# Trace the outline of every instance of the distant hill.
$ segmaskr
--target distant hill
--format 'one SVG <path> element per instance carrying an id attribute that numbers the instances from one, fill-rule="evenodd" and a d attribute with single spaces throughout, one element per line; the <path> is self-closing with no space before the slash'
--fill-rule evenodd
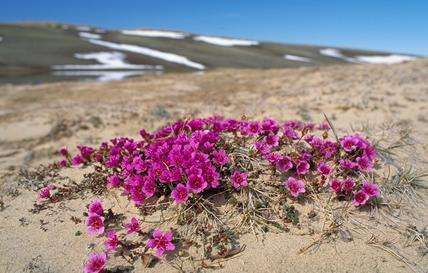
<path id="1" fill-rule="evenodd" d="M 317 66 L 344 63 L 396 63 L 414 59 L 417 56 L 401 55 L 384 52 L 316 46 L 287 44 L 202 35 L 178 31 L 145 29 L 123 30 L 106 30 L 94 27 L 65 24 L 37 23 L 0 24 L 0 83 L 42 82 L 47 81 L 93 78 L 103 81 L 118 79 L 136 75 L 171 72 L 200 71 L 221 68 L 287 68 L 307 66 Z"/>

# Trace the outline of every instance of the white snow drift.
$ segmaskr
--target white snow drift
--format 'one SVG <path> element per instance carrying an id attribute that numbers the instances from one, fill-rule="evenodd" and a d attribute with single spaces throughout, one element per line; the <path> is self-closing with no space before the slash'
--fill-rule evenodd
<path id="1" fill-rule="evenodd" d="M 199 41 L 208 43 L 216 45 L 228 47 L 237 46 L 250 46 L 257 45 L 260 43 L 257 41 L 246 40 L 238 39 L 234 39 L 218 37 L 210 36 L 196 36 L 193 38 L 195 41 Z"/>
<path id="2" fill-rule="evenodd" d="M 90 43 L 110 48 L 120 50 L 132 52 L 149 56 L 155 58 L 161 59 L 169 62 L 181 64 L 194 68 L 199 69 L 205 69 L 205 66 L 202 64 L 194 62 L 183 56 L 171 53 L 164 52 L 153 49 L 148 48 L 134 45 L 126 44 L 122 44 L 105 41 L 94 39 L 87 39 Z"/>
<path id="3" fill-rule="evenodd" d="M 164 38 L 179 39 L 183 39 L 187 36 L 185 33 L 169 31 L 153 30 L 123 30 L 122 33 L 126 35 L 131 35 L 147 37 L 157 37 Z"/>
<path id="4" fill-rule="evenodd" d="M 344 56 L 340 50 L 333 48 L 327 48 L 319 50 L 320 54 L 331 57 L 342 59 L 349 62 L 354 62 L 352 63 L 359 62 L 353 58 L 348 57 Z"/>
<path id="5" fill-rule="evenodd" d="M 79 36 L 83 38 L 92 39 L 100 39 L 101 37 L 101 35 L 97 34 L 90 33 L 88 32 L 79 32 Z"/>
<path id="6" fill-rule="evenodd" d="M 293 61 L 306 62 L 311 62 L 311 59 L 306 57 L 299 56 L 286 54 L 284 57 L 285 59 Z"/>
<path id="7" fill-rule="evenodd" d="M 74 56 L 79 59 L 90 60 L 95 60 L 101 64 L 79 65 L 72 64 L 66 65 L 56 65 L 52 66 L 53 69 L 58 70 L 116 70 L 120 69 L 135 70 L 141 70 L 148 69 L 152 70 L 154 69 L 159 70 L 164 68 L 158 65 L 157 66 L 147 65 L 142 65 L 130 64 L 125 61 L 126 55 L 120 52 L 95 52 L 93 53 L 76 53 Z"/>
<path id="8" fill-rule="evenodd" d="M 337 49 L 331 48 L 320 49 L 320 54 L 331 57 L 342 58 L 346 57 Z"/>
<path id="9" fill-rule="evenodd" d="M 380 64 L 390 64 L 401 63 L 407 61 L 415 60 L 417 58 L 413 56 L 412 56 L 393 54 L 392 55 L 382 56 L 357 56 L 356 59 L 361 62 L 365 63 Z"/>
<path id="10" fill-rule="evenodd" d="M 162 73 L 163 66 L 158 65 L 154 66 L 150 65 L 140 65 L 130 64 L 125 61 L 126 55 L 120 52 L 96 52 L 92 53 L 78 53 L 74 55 L 77 59 L 95 60 L 101 64 L 81 65 L 58 65 L 52 66 L 52 69 L 57 70 L 52 73 L 56 76 L 96 77 L 96 81 L 107 82 L 105 81 L 120 80 L 133 76 L 148 74 L 155 74 Z M 113 70 L 123 70 L 121 71 L 111 71 Z"/>
<path id="11" fill-rule="evenodd" d="M 394 54 L 388 55 L 381 55 L 361 56 L 357 56 L 353 58 L 344 56 L 340 50 L 332 48 L 326 48 L 320 50 L 320 54 L 331 57 L 339 58 L 345 60 L 349 62 L 358 63 L 384 64 L 390 64 L 401 63 L 406 61 L 410 61 L 416 59 L 416 57 L 412 56 Z"/>

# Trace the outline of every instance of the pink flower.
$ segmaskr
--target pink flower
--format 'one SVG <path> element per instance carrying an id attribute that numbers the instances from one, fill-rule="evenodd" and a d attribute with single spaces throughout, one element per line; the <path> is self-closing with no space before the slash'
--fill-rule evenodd
<path id="1" fill-rule="evenodd" d="M 72 164 L 73 166 L 77 166 L 85 162 L 84 158 L 80 155 L 77 155 L 73 157 L 72 160 Z"/>
<path id="2" fill-rule="evenodd" d="M 264 155 L 264 158 L 270 162 L 270 163 L 275 165 L 277 161 L 281 159 L 283 157 L 277 153 L 273 152 L 275 153 L 271 153 Z"/>
<path id="3" fill-rule="evenodd" d="M 340 192 L 348 193 L 352 192 L 354 188 L 356 183 L 354 183 L 356 182 L 352 179 L 349 178 L 344 180 L 336 179 L 331 180 L 330 185 L 330 190 L 335 192 L 337 194 L 342 193 Z"/>
<path id="4" fill-rule="evenodd" d="M 204 122 L 200 119 L 194 119 L 189 121 L 188 125 L 193 131 L 200 130 L 203 128 L 204 124 Z"/>
<path id="5" fill-rule="evenodd" d="M 88 213 L 90 216 L 93 215 L 103 216 L 104 212 L 103 206 L 101 200 L 97 199 L 98 200 L 95 200 L 90 204 L 88 209 Z"/>
<path id="6" fill-rule="evenodd" d="M 358 166 L 357 164 L 353 162 L 348 159 L 340 159 L 339 162 L 341 168 L 346 170 L 347 169 L 353 169 L 357 167 Z"/>
<path id="7" fill-rule="evenodd" d="M 295 140 L 299 138 L 298 134 L 294 131 L 294 129 L 288 126 L 285 126 L 284 129 L 284 136 L 290 139 Z"/>
<path id="8" fill-rule="evenodd" d="M 262 141 L 256 141 L 254 145 L 254 146 L 259 153 L 263 155 L 265 155 L 271 152 L 271 146 L 269 146 L 266 142 Z"/>
<path id="9" fill-rule="evenodd" d="M 307 161 L 311 160 L 313 156 L 311 153 L 307 152 L 303 152 L 300 156 L 300 160 Z"/>
<path id="10" fill-rule="evenodd" d="M 300 161 L 299 161 L 296 167 L 297 174 L 302 175 L 302 174 L 306 174 L 308 172 L 309 168 L 310 167 L 308 162 L 302 160 Z"/>
<path id="11" fill-rule="evenodd" d="M 129 223 L 125 223 L 124 226 L 127 230 L 127 234 L 130 234 L 135 233 L 140 231 L 141 229 L 139 222 L 135 217 L 132 217 Z"/>
<path id="12" fill-rule="evenodd" d="M 67 157 L 69 155 L 69 151 L 68 151 L 67 147 L 62 147 L 59 152 L 60 152 L 61 155 L 65 157 Z"/>
<path id="13" fill-rule="evenodd" d="M 107 179 L 107 187 L 111 188 L 116 187 L 117 187 L 121 184 L 121 180 L 118 175 L 110 175 Z"/>
<path id="14" fill-rule="evenodd" d="M 97 273 L 102 272 L 106 264 L 107 258 L 107 257 L 106 253 L 91 253 L 87 262 L 84 267 L 84 272 L 87 273 Z"/>
<path id="15" fill-rule="evenodd" d="M 147 179 L 144 183 L 142 190 L 146 197 L 150 197 L 154 195 L 156 191 L 156 184 L 154 180 L 152 179 Z"/>
<path id="16" fill-rule="evenodd" d="M 105 229 L 104 224 L 104 218 L 98 215 L 94 214 L 95 215 L 89 215 L 87 219 L 86 220 L 87 231 L 90 236 L 94 236 L 98 235 L 103 234 Z"/>
<path id="17" fill-rule="evenodd" d="M 188 191 L 185 185 L 181 184 L 178 184 L 175 189 L 171 192 L 171 196 L 174 200 L 176 204 L 180 204 L 185 203 L 188 199 Z"/>
<path id="18" fill-rule="evenodd" d="M 216 164 L 220 166 L 222 166 L 227 164 L 231 161 L 230 160 L 225 151 L 226 150 L 221 149 L 221 150 L 213 152 L 213 159 Z"/>
<path id="19" fill-rule="evenodd" d="M 199 193 L 205 189 L 208 185 L 208 184 L 205 180 L 201 175 L 190 175 L 188 179 L 187 186 L 187 187 L 190 191 L 195 193 Z"/>
<path id="20" fill-rule="evenodd" d="M 96 151 L 91 147 L 86 146 L 82 146 L 78 145 L 77 148 L 79 149 L 81 156 L 85 159 L 89 160 L 91 155 Z"/>
<path id="21" fill-rule="evenodd" d="M 352 204 L 355 206 L 362 206 L 366 204 L 369 199 L 369 195 L 368 195 L 362 190 L 361 190 L 354 194 L 354 198 Z"/>
<path id="22" fill-rule="evenodd" d="M 117 235 L 115 231 L 111 231 L 107 232 L 107 239 L 104 243 L 105 247 L 107 252 L 115 251 L 117 248 L 120 242 L 119 241 Z"/>
<path id="23" fill-rule="evenodd" d="M 58 164 L 59 166 L 63 168 L 68 166 L 68 161 L 65 159 L 61 160 L 58 162 Z"/>
<path id="24" fill-rule="evenodd" d="M 38 194 L 38 199 L 47 199 L 51 198 L 52 194 L 52 192 L 51 192 L 55 187 L 55 186 L 51 184 L 41 189 Z"/>
<path id="25" fill-rule="evenodd" d="M 344 180 L 342 186 L 342 190 L 347 193 L 348 193 L 352 192 L 356 184 L 354 180 L 349 178 Z"/>
<path id="26" fill-rule="evenodd" d="M 376 197 L 380 197 L 380 192 L 379 187 L 377 184 L 368 182 L 369 181 L 364 181 L 361 190 L 365 192 L 370 198 Z"/>
<path id="27" fill-rule="evenodd" d="M 279 144 L 279 138 L 278 136 L 273 134 L 269 134 L 269 135 L 265 137 L 265 141 L 267 145 L 274 147 L 277 147 Z"/>
<path id="28" fill-rule="evenodd" d="M 159 257 L 163 256 L 164 252 L 168 251 L 172 251 L 175 249 L 175 245 L 172 243 L 173 237 L 173 233 L 171 232 L 163 232 L 159 229 L 155 229 L 152 235 L 152 239 L 148 239 L 147 246 L 152 249 L 156 249 L 156 256 Z"/>
<path id="29" fill-rule="evenodd" d="M 359 170 L 365 172 L 371 171 L 373 168 L 373 162 L 366 156 L 361 156 L 356 159 L 358 166 Z"/>
<path id="30" fill-rule="evenodd" d="M 320 162 L 322 163 L 319 163 L 317 167 L 317 171 L 322 175 L 326 176 L 330 174 L 332 170 L 331 167 L 324 162 Z"/>
<path id="31" fill-rule="evenodd" d="M 320 151 L 324 157 L 325 158 L 327 159 L 333 157 L 337 152 L 337 147 L 336 143 L 328 140 L 323 143 L 321 148 Z"/>
<path id="32" fill-rule="evenodd" d="M 359 139 L 354 136 L 345 136 L 340 142 L 340 143 L 345 151 L 348 152 L 350 152 L 356 149 L 357 148 L 358 140 Z"/>
<path id="33" fill-rule="evenodd" d="M 364 150 L 364 154 L 371 160 L 374 161 L 377 155 L 377 152 L 375 148 L 376 147 L 374 147 L 370 145 L 371 146 L 369 146 Z"/>
<path id="34" fill-rule="evenodd" d="M 305 135 L 305 140 L 313 147 L 319 149 L 321 149 L 324 143 L 322 139 L 316 136 L 312 135 L 307 135 L 306 137 Z"/>
<path id="35" fill-rule="evenodd" d="M 144 204 L 145 200 L 145 196 L 141 189 L 142 188 L 136 187 L 135 188 L 131 188 L 130 191 L 131 195 L 131 199 L 137 207 L 141 206 Z"/>
<path id="36" fill-rule="evenodd" d="M 249 123 L 246 129 L 246 133 L 249 135 L 253 136 L 259 134 L 261 129 L 260 123 L 256 121 L 254 121 Z"/>
<path id="37" fill-rule="evenodd" d="M 293 167 L 293 164 L 290 157 L 288 156 L 283 156 L 276 162 L 276 166 L 280 171 L 285 172 L 289 170 Z"/>
<path id="38" fill-rule="evenodd" d="M 144 129 L 141 129 L 140 132 L 139 131 L 141 137 L 146 140 L 150 140 L 153 136 Z"/>
<path id="39" fill-rule="evenodd" d="M 232 174 L 231 178 L 232 186 L 236 189 L 241 188 L 239 187 L 244 187 L 248 186 L 248 183 L 247 178 L 248 174 L 247 173 L 243 173 L 236 171 Z"/>
<path id="40" fill-rule="evenodd" d="M 291 177 L 290 176 L 286 182 L 285 181 L 285 186 L 293 197 L 297 198 L 301 193 L 305 193 L 306 192 L 305 188 L 305 184 L 303 180 L 299 180 L 295 178 Z"/>
<path id="41" fill-rule="evenodd" d="M 219 178 L 220 180 L 220 175 L 213 169 L 208 169 L 205 173 L 204 177 L 207 182 L 212 188 L 216 188 L 218 187 L 220 183 Z"/>
<path id="42" fill-rule="evenodd" d="M 330 190 L 336 193 L 336 194 L 340 194 L 342 190 L 343 182 L 341 180 L 337 179 L 332 179 L 330 182 Z"/>
<path id="43" fill-rule="evenodd" d="M 267 118 L 269 119 L 264 119 L 262 122 L 262 130 L 265 132 L 269 132 L 276 133 L 278 131 L 279 127 L 277 121 Z"/>

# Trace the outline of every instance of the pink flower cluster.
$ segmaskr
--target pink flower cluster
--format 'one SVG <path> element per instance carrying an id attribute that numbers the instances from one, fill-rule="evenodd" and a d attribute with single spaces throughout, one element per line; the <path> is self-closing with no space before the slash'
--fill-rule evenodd
<path id="1" fill-rule="evenodd" d="M 140 223 L 137 218 L 133 217 L 127 222 L 122 225 L 126 230 L 126 234 L 122 235 L 113 230 L 105 232 L 104 219 L 104 210 L 102 202 L 99 200 L 95 200 L 88 206 L 88 216 L 86 220 L 87 231 L 90 236 L 104 235 L 106 239 L 104 242 L 105 252 L 101 253 L 91 253 L 84 268 L 84 272 L 89 273 L 98 273 L 103 271 L 107 263 L 108 253 L 115 252 L 122 243 L 120 236 L 124 236 L 132 234 L 137 234 L 142 236 Z M 152 234 L 151 238 L 147 240 L 146 246 L 150 249 L 155 249 L 155 255 L 159 258 L 163 256 L 165 252 L 173 251 L 175 247 L 174 243 L 172 242 L 174 237 L 172 232 L 163 232 L 158 229 L 155 229 Z"/>
<path id="2" fill-rule="evenodd" d="M 362 185 L 361 189 L 354 194 L 353 203 L 356 206 L 362 206 L 366 204 L 369 201 L 374 198 L 380 197 L 380 192 L 379 187 L 377 184 L 366 181 L 364 181 Z"/>
<path id="3" fill-rule="evenodd" d="M 59 153 L 65 158 L 59 162 L 58 166 L 79 166 L 83 164 L 97 164 L 97 170 L 106 176 L 106 188 L 117 188 L 138 207 L 143 206 L 148 198 L 163 196 L 169 197 L 177 205 L 184 205 L 205 192 L 220 188 L 235 192 L 250 187 L 256 182 L 251 169 L 246 169 L 237 155 L 243 151 L 249 151 L 247 155 L 252 160 L 258 160 L 271 165 L 274 174 L 282 179 L 284 187 L 292 198 L 299 198 L 308 192 L 313 193 L 312 187 L 308 187 L 308 183 L 316 184 L 317 188 L 328 189 L 340 196 L 351 196 L 355 206 L 362 206 L 380 195 L 379 187 L 375 184 L 360 180 L 361 173 L 371 172 L 375 166 L 376 150 L 368 140 L 357 134 L 345 136 L 337 141 L 328 138 L 330 128 L 326 122 L 319 125 L 297 121 L 278 122 L 272 119 L 265 119 L 260 121 L 228 119 L 216 116 L 202 119 L 181 120 L 150 133 L 142 129 L 138 140 L 124 137 L 116 138 L 101 144 L 98 149 L 85 146 L 78 146 L 79 154 L 72 157 L 65 147 Z M 120 244 L 120 235 L 113 231 L 105 232 L 104 219 L 104 210 L 99 199 L 90 205 L 86 222 L 89 234 L 106 236 L 105 248 L 107 252 L 114 251 Z M 158 256 L 175 248 L 172 242 L 172 233 L 156 230 L 146 246 L 155 250 Z M 138 219 L 133 218 L 123 225 L 127 234 L 143 235 Z M 41 196 L 48 198 L 50 189 L 42 189 Z"/>
<path id="4" fill-rule="evenodd" d="M 330 190 L 334 192 L 338 195 L 348 195 L 353 194 L 353 201 L 352 203 L 356 206 L 363 206 L 369 201 L 374 198 L 380 197 L 380 190 L 378 185 L 374 183 L 366 181 L 363 182 L 359 190 L 356 190 L 356 182 L 352 179 L 348 178 L 343 180 L 339 179 L 335 179 L 331 180 L 330 185 Z"/>
<path id="5" fill-rule="evenodd" d="M 102 202 L 99 200 L 95 200 L 88 206 L 88 216 L 86 220 L 87 231 L 90 236 L 95 236 L 104 234 L 105 229 L 104 222 L 104 210 Z M 84 267 L 84 273 L 98 273 L 103 271 L 106 265 L 107 261 L 107 255 L 106 251 L 101 253 L 92 253 L 90 254 L 87 262 Z M 114 248 L 114 243 L 108 240 L 114 236 L 110 231 L 107 236 L 109 238 L 105 244 L 107 251 Z"/>
<path id="6" fill-rule="evenodd" d="M 337 179 L 335 178 L 330 181 L 330 187 L 331 191 L 332 191 L 339 195 L 340 194 L 347 194 L 351 193 L 354 189 L 356 184 L 354 180 L 351 178 L 343 179 L 345 180 Z"/>
<path id="7" fill-rule="evenodd" d="M 359 172 L 368 172 L 372 170 L 376 159 L 376 149 L 366 139 L 357 134 L 345 136 L 337 142 L 324 137 L 320 137 L 312 132 L 319 130 L 327 133 L 330 129 L 326 122 L 319 125 L 297 121 L 289 121 L 282 123 L 272 119 L 257 121 L 226 119 L 219 117 L 204 118 L 176 122 L 160 129 L 153 133 L 149 133 L 143 129 L 139 132 L 143 139 L 137 140 L 123 137 L 114 139 L 109 142 L 103 142 L 97 150 L 86 146 L 78 146 L 79 154 L 72 158 L 66 148 L 60 150 L 68 165 L 76 165 L 94 163 L 101 163 L 108 174 L 106 186 L 110 188 L 122 188 L 124 193 L 138 206 L 142 206 L 146 199 L 158 194 L 165 194 L 164 189 L 167 184 L 170 189 L 170 196 L 176 204 L 183 204 L 196 195 L 208 190 L 229 185 L 236 190 L 247 187 L 249 174 L 244 170 L 235 167 L 234 159 L 230 157 L 231 150 L 226 144 L 231 137 L 245 139 L 257 152 L 257 156 L 271 163 L 278 172 L 291 178 L 283 182 L 292 197 L 298 197 L 303 192 L 308 177 L 319 176 L 325 180 L 339 176 L 348 182 L 343 190 L 337 181 L 332 182 L 335 193 L 351 192 L 349 179 L 353 179 Z M 342 149 L 343 153 L 338 152 Z"/>
<path id="8" fill-rule="evenodd" d="M 347 154 L 347 156 L 339 160 L 340 166 L 344 169 L 353 170 L 357 169 L 363 172 L 367 172 L 372 170 L 374 165 L 377 154 L 376 149 L 365 139 L 359 135 L 356 134 L 343 137 L 340 141 L 340 143 L 344 150 Z"/>
<path id="9" fill-rule="evenodd" d="M 102 203 L 100 200 L 95 200 L 89 205 L 88 210 L 88 216 L 86 220 L 87 231 L 90 236 L 95 236 L 104 234 L 105 229 L 104 222 L 104 211 Z"/>

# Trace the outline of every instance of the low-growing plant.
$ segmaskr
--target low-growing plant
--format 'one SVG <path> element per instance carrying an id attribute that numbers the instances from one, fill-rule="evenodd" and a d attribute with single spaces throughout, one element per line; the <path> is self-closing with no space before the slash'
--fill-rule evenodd
<path id="1" fill-rule="evenodd" d="M 254 120 L 235 120 L 215 116 L 210 118 L 181 120 L 163 127 L 152 133 L 142 129 L 140 139 L 121 137 L 103 143 L 97 148 L 78 146 L 79 154 L 72 156 L 66 148 L 59 150 L 64 159 L 54 164 L 59 168 L 89 166 L 93 167 L 91 183 L 85 183 L 93 192 L 104 196 L 110 192 L 118 193 L 132 201 L 138 210 L 137 214 L 119 224 L 114 224 L 120 218 L 99 199 L 93 201 L 88 207 L 86 222 L 88 234 L 92 236 L 104 237 L 104 252 L 91 254 L 84 268 L 84 272 L 93 273 L 100 272 L 106 268 L 108 257 L 112 255 L 121 256 L 131 263 L 140 258 L 148 267 L 152 260 L 147 258 L 152 255 L 165 261 L 166 254 L 177 261 L 172 265 L 182 271 L 182 257 L 190 257 L 202 267 L 211 267 L 210 261 L 229 258 L 241 252 L 246 247 L 239 244 L 238 236 L 248 232 L 263 234 L 272 229 L 286 231 L 292 226 L 300 226 L 299 204 L 323 202 L 322 210 L 331 212 L 329 228 L 323 230 L 322 238 L 333 233 L 344 234 L 351 238 L 348 231 L 340 228 L 342 219 L 334 212 L 379 205 L 381 196 L 380 188 L 376 182 L 377 152 L 371 142 L 362 135 L 352 134 L 339 137 L 328 121 L 319 124 L 297 121 L 280 122 L 274 119 Z M 38 196 L 39 209 L 50 201 L 57 201 L 82 189 L 77 186 L 51 184 L 41 189 Z M 312 211 L 308 214 L 310 219 L 318 217 L 316 212 Z M 142 227 L 147 224 L 154 228 Z"/>

